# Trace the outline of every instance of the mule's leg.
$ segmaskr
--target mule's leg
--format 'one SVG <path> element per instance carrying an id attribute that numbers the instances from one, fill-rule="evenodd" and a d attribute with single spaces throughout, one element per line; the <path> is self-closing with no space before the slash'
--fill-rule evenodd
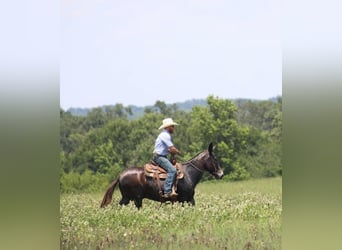
<path id="1" fill-rule="evenodd" d="M 134 200 L 134 202 L 136 207 L 139 209 L 142 207 L 142 198 L 138 197 Z"/>
<path id="2" fill-rule="evenodd" d="M 195 201 L 193 197 L 192 199 L 187 202 L 190 203 L 193 207 L 195 205 Z"/>
<path id="3" fill-rule="evenodd" d="M 121 205 L 127 205 L 128 204 L 130 200 L 128 198 L 124 197 L 123 196 L 119 203 Z"/>

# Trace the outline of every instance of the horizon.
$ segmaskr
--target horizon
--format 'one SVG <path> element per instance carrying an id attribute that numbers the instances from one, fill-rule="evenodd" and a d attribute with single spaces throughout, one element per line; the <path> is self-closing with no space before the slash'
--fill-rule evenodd
<path id="1" fill-rule="evenodd" d="M 105 104 L 96 106 L 88 107 L 70 107 L 66 109 L 64 109 L 60 104 L 60 109 L 64 110 L 62 111 L 67 111 L 71 109 L 91 109 L 104 107 L 109 106 L 114 106 L 118 104 L 121 104 L 125 107 L 135 107 L 140 108 L 149 107 L 153 107 L 157 101 L 159 101 L 163 102 L 167 105 L 180 104 L 193 101 L 206 101 L 207 97 L 205 98 L 195 98 L 187 99 L 183 101 L 171 102 L 166 102 L 162 100 L 157 100 L 152 104 L 142 105 L 130 104 L 126 105 L 122 103 L 118 102 L 113 104 Z M 281 93 L 280 95 L 278 95 L 263 99 L 249 98 L 224 98 L 216 96 L 213 96 L 221 99 L 232 100 L 230 101 L 241 100 L 262 101 L 267 101 L 275 98 L 282 97 Z"/>

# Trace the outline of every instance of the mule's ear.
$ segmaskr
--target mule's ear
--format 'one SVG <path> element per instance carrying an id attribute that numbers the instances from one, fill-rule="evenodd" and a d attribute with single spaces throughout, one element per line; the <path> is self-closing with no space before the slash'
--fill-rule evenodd
<path id="1" fill-rule="evenodd" d="M 209 145 L 208 150 L 210 155 L 212 155 L 213 150 L 215 149 L 216 145 L 215 146 L 213 142 L 212 141 Z"/>

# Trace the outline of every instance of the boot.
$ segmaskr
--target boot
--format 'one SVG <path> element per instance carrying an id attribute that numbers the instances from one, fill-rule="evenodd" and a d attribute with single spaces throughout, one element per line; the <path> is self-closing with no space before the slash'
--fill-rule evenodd
<path id="1" fill-rule="evenodd" d="M 171 196 L 174 197 L 178 196 L 178 192 L 177 194 L 176 191 L 174 184 L 172 187 L 172 189 Z"/>

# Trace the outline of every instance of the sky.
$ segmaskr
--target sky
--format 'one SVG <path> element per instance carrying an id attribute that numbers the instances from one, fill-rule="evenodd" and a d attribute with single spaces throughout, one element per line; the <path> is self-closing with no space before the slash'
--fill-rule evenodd
<path id="1" fill-rule="evenodd" d="M 63 0 L 61 7 L 61 53 L 60 76 L 60 107 L 66 110 L 71 107 L 88 108 L 116 104 L 144 106 L 153 104 L 158 100 L 168 103 L 182 102 L 188 100 L 205 98 L 211 95 L 222 98 L 232 99 L 236 98 L 267 99 L 282 94 L 281 14 L 280 1 L 263 0 L 259 1 L 253 0 L 232 1 L 216 0 L 163 1 L 149 0 L 144 1 L 132 0 Z"/>

